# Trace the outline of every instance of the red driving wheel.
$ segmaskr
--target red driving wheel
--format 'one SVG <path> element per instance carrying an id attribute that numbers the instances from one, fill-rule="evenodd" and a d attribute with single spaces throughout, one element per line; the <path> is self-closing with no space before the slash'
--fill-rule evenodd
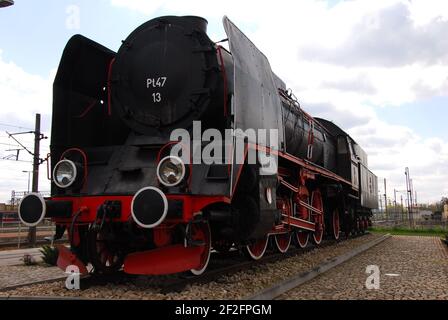
<path id="1" fill-rule="evenodd" d="M 250 244 L 245 247 L 245 250 L 249 257 L 254 260 L 258 260 L 262 258 L 266 250 L 268 244 L 268 240 L 269 238 L 267 235 L 261 239 L 257 240 Z"/>
<path id="2" fill-rule="evenodd" d="M 312 214 L 312 220 L 315 224 L 315 228 L 316 228 L 313 234 L 313 239 L 315 244 L 319 245 L 322 242 L 324 233 L 324 229 L 323 208 L 323 202 L 321 193 L 319 189 L 316 190 L 312 192 L 311 201 L 311 205 L 322 212 L 321 214 L 318 214 L 314 212 Z"/>
<path id="3" fill-rule="evenodd" d="M 274 236 L 274 240 L 276 248 L 280 253 L 286 253 L 289 249 L 292 238 L 290 233 L 286 231 L 286 233 L 277 234 Z M 281 210 L 284 215 L 290 216 L 292 215 L 291 204 L 287 199 L 283 199 L 279 198 L 277 200 L 277 208 Z"/>
<path id="4" fill-rule="evenodd" d="M 200 259 L 200 263 L 199 267 L 195 269 L 191 269 L 190 272 L 195 275 L 200 275 L 204 273 L 209 263 L 211 251 L 211 234 L 210 227 L 208 222 L 200 222 L 191 224 L 191 236 L 192 240 L 199 242 L 204 242 L 204 247 Z"/>
<path id="5" fill-rule="evenodd" d="M 339 211 L 340 210 L 336 209 L 333 211 L 332 218 L 332 223 L 333 237 L 335 240 L 339 240 L 340 236 L 340 222 Z"/>
<path id="6" fill-rule="evenodd" d="M 309 239 L 310 234 L 308 231 L 301 229 L 303 230 L 296 230 L 295 233 L 296 242 L 300 248 L 304 248 L 307 246 Z M 296 205 L 295 216 L 295 217 L 300 218 L 300 219 L 309 221 L 311 218 L 310 210 L 300 205 Z M 300 196 L 300 200 L 308 204 L 310 203 L 309 198 L 309 196 L 304 194 Z"/>

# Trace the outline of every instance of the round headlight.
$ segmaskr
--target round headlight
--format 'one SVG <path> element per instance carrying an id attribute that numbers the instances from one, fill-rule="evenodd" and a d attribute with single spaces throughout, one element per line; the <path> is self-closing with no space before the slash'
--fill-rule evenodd
<path id="1" fill-rule="evenodd" d="M 67 188 L 72 185 L 75 181 L 77 176 L 77 169 L 75 163 L 69 160 L 63 160 L 59 162 L 58 162 L 54 168 L 53 173 L 53 180 L 56 185 L 61 188 Z"/>
<path id="2" fill-rule="evenodd" d="M 181 183 L 185 176 L 186 170 L 185 166 L 182 160 L 178 157 L 168 156 L 160 161 L 157 168 L 157 175 L 160 183 L 168 187 L 172 187 L 176 186 Z"/>

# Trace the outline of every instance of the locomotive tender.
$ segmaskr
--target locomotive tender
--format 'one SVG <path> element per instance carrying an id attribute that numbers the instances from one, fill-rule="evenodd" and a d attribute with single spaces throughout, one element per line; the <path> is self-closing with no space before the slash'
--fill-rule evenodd
<path id="1" fill-rule="evenodd" d="M 264 255 L 270 239 L 277 250 L 285 253 L 292 243 L 305 248 L 310 238 L 318 245 L 325 235 L 336 239 L 367 230 L 372 209 L 377 208 L 377 178 L 368 168 L 367 155 L 347 133 L 328 120 L 314 118 L 305 112 L 280 78 L 273 73 L 267 59 L 243 33 L 225 16 L 223 22 L 228 37 L 230 52 L 207 37 L 207 20 L 192 16 L 165 16 L 148 21 L 130 34 L 116 53 L 80 35 L 73 36 L 65 48 L 55 80 L 51 141 L 52 181 L 51 197 L 45 199 L 35 193 L 22 199 L 19 210 L 20 219 L 29 226 L 36 225 L 45 218 L 51 218 L 57 226 L 55 240 L 67 232 L 71 248 L 60 246 L 58 264 L 63 269 L 74 264 L 85 274 L 90 263 L 98 273 L 110 273 L 121 269 L 130 274 L 167 274 L 189 271 L 199 276 L 207 268 L 211 251 L 226 252 L 233 247 L 243 250 L 253 259 L 259 259 Z M 222 148 L 231 153 L 230 162 L 196 163 L 172 155 L 172 150 L 181 143 L 170 137 L 174 129 L 192 130 L 195 121 L 201 121 L 201 130 L 216 129 L 222 134 L 229 129 L 264 129 L 277 131 L 275 138 L 243 137 L 244 151 L 238 160 L 235 135 Z M 248 154 L 255 151 L 275 155 L 276 171 L 266 173 L 261 161 L 248 162 Z M 181 153 L 197 152 L 182 144 Z M 201 141 L 199 153 L 212 141 Z"/>

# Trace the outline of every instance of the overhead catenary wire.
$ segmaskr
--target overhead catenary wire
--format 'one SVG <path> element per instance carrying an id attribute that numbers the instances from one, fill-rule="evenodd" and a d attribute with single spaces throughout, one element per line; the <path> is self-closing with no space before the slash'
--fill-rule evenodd
<path id="1" fill-rule="evenodd" d="M 15 144 L 1 143 L 0 144 L 1 145 L 2 145 L 10 147 L 20 147 L 18 144 L 14 145 Z"/>
<path id="2" fill-rule="evenodd" d="M 11 138 L 15 141 L 26 151 L 31 155 L 34 156 L 33 152 L 31 151 L 18 140 L 13 136 L 15 134 L 11 134 L 7 132 L 6 132 L 9 136 Z M 22 134 L 21 132 L 20 134 Z"/>
<path id="3" fill-rule="evenodd" d="M 10 127 L 13 128 L 28 130 L 34 130 L 31 128 L 18 126 L 4 123 L 0 123 L 0 126 Z"/>
<path id="4" fill-rule="evenodd" d="M 22 160 L 8 159 L 4 158 L 0 158 L 0 161 L 8 161 L 12 162 L 27 163 L 34 163 L 31 161 Z"/>

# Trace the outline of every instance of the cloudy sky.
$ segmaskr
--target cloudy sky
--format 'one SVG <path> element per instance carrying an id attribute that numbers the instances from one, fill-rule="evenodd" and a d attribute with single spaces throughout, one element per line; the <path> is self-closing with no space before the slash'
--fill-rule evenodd
<path id="1" fill-rule="evenodd" d="M 4 132 L 28 131 L 34 127 L 34 113 L 42 113 L 44 130 L 48 136 L 50 127 L 52 83 L 63 48 L 71 35 L 80 33 L 115 50 L 131 31 L 145 21 L 160 15 L 200 15 L 209 20 L 209 35 L 214 41 L 226 38 L 221 22 L 222 16 L 226 15 L 239 26 L 268 57 L 274 70 L 293 90 L 304 108 L 311 114 L 332 120 L 348 131 L 352 136 L 368 153 L 370 166 L 377 175 L 388 180 L 388 196 L 393 197 L 393 189 L 405 190 L 404 169 L 410 167 L 419 202 L 433 202 L 448 194 L 448 0 L 424 0 L 362 0 L 340 1 L 335 0 L 253 1 L 230 0 L 222 1 L 198 0 L 107 0 L 89 1 L 43 0 L 39 1 L 15 0 L 15 6 L 0 9 L 0 159 L 10 158 L 17 146 Z M 22 172 L 31 170 L 31 157 L 23 150 L 18 161 L 0 160 L 0 202 L 8 201 L 12 190 L 23 191 L 27 189 L 28 173 Z M 44 164 L 41 168 L 40 190 L 50 190 Z M 26 146 L 32 147 L 32 135 L 19 136 Z M 49 152 L 49 141 L 44 141 L 43 152 Z"/>

